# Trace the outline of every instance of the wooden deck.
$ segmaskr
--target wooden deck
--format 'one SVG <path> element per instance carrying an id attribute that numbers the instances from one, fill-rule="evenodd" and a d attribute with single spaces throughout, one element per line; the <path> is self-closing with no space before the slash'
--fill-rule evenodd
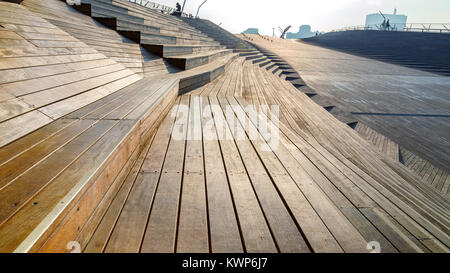
<path id="1" fill-rule="evenodd" d="M 250 35 L 254 38 L 254 42 L 271 50 L 289 63 L 318 94 L 329 99 L 337 106 L 349 112 L 353 113 L 356 118 L 368 126 L 441 169 L 450 172 L 450 156 L 448 152 L 450 148 L 450 111 L 450 78 L 422 71 L 360 57 L 295 41 L 289 41 L 273 38 L 267 40 Z"/>
<path id="2" fill-rule="evenodd" d="M 436 167 L 428 161 L 427 161 L 408 150 L 404 148 L 400 148 L 400 153 L 403 161 L 406 166 L 413 172 L 420 177 L 427 184 L 434 188 L 435 188 L 443 194 L 450 198 L 450 175 L 445 171 Z"/>
<path id="3" fill-rule="evenodd" d="M 339 52 L 295 41 L 247 35 L 243 38 L 250 39 L 258 45 L 271 50 L 284 58 L 303 79 L 319 96 L 311 97 L 315 102 L 324 107 L 328 106 L 333 107 L 331 111 L 341 122 L 347 118 L 340 118 L 340 112 L 344 111 L 352 115 L 352 119 L 358 120 L 359 124 L 355 128 L 363 137 L 389 156 L 402 160 L 401 149 L 409 159 L 408 163 L 401 161 L 420 177 L 426 177 L 430 182 L 426 184 L 437 189 L 443 194 L 447 195 L 447 188 L 444 183 L 433 182 L 437 172 L 443 173 L 445 177 L 449 174 L 448 165 L 449 133 L 448 96 L 450 85 L 448 78 L 425 72 L 396 65 L 389 64 Z M 338 113 L 333 110 L 338 108 L 342 110 Z M 422 168 L 429 165 L 433 167 L 427 168 Z M 417 166 L 421 167 L 416 173 Z"/>
<path id="4" fill-rule="evenodd" d="M 390 158 L 395 161 L 400 161 L 400 152 L 398 144 L 383 135 L 376 132 L 366 125 L 362 123 L 358 123 L 355 129 L 361 136 L 373 144 L 378 150 L 380 152 L 386 155 Z"/>
<path id="5" fill-rule="evenodd" d="M 394 146 L 385 140 L 386 148 L 380 150 L 284 79 L 286 75 L 274 66 L 264 67 L 230 53 L 184 71 L 170 71 L 161 58 L 150 74 L 138 64 L 142 61 L 138 44 L 103 27 L 55 0 L 42 1 L 26 0 L 20 5 L 0 2 L 0 207 L 0 252 L 66 252 L 73 241 L 78 242 L 84 252 L 367 252 L 368 242 L 379 242 L 382 252 L 450 252 L 449 201 L 437 190 L 427 185 L 416 175 L 394 160 Z M 121 17 L 144 21 L 141 28 L 150 28 L 160 19 L 159 28 L 182 41 L 188 40 L 186 32 L 202 41 L 210 39 L 172 16 L 150 14 L 139 19 L 143 11 L 123 12 L 129 3 L 117 0 L 123 7 L 106 6 Z M 64 18 L 80 23 L 86 32 L 64 22 Z M 440 179 L 435 183 L 448 190 L 448 182 Z M 164 45 L 166 49 L 178 48 L 183 53 L 183 45 Z M 104 45 L 98 42 L 105 32 Z M 431 168 L 425 164 L 419 173 Z M 51 5 L 46 10 L 43 3 Z"/>
<path id="6" fill-rule="evenodd" d="M 284 80 L 268 71 L 240 58 L 232 63 L 226 73 L 213 82 L 180 97 L 171 114 L 167 116 L 112 203 L 89 242 L 83 245 L 84 252 L 367 252 L 367 242 L 380 241 L 382 252 L 447 252 L 450 241 L 448 219 L 449 202 L 437 193 L 425 186 L 401 165 L 378 152 L 349 127 L 341 123 Z M 278 143 L 257 128 L 258 118 L 268 117 L 270 128 L 280 127 Z M 271 111 L 254 115 L 253 111 L 267 104 L 280 106 L 280 120 L 278 124 Z"/>
<path id="7" fill-rule="evenodd" d="M 161 65 L 154 65 L 150 74 L 134 69 L 125 60 L 131 52 L 119 49 L 141 50 L 139 45 L 114 33 L 95 23 L 88 17 L 68 8 L 63 2 L 50 0 L 45 2 L 29 0 L 19 5 L 0 1 L 0 137 L 0 236 L 0 252 L 66 251 L 66 243 L 78 236 L 89 236 L 95 219 L 101 219 L 104 211 L 131 167 L 179 93 L 205 84 L 224 72 L 227 66 L 237 55 L 232 54 L 186 71 L 169 71 L 160 58 Z M 115 50 L 109 52 L 87 37 L 92 35 L 99 39 L 104 31 L 104 43 Z M 77 35 L 77 26 L 85 31 L 83 35 Z M 80 24 L 66 25 L 69 20 Z M 91 226 L 84 226 L 88 219 Z"/>

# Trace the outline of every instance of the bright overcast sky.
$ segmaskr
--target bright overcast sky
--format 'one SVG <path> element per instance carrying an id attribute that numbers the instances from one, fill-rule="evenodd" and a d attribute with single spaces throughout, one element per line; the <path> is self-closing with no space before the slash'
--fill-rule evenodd
<path id="1" fill-rule="evenodd" d="M 208 0 L 201 8 L 199 16 L 212 21 L 217 24 L 222 23 L 222 27 L 234 33 L 239 33 L 250 27 L 259 28 L 261 34 L 272 35 L 272 27 L 284 27 L 291 24 L 295 33 L 300 25 L 307 24 L 311 25 L 313 30 L 327 31 L 348 26 L 364 25 L 366 14 L 375 13 L 380 10 L 385 13 L 392 13 L 394 8 L 398 8 L 398 14 L 404 14 L 408 16 L 408 23 L 450 23 L 450 0 Z M 186 0 L 185 12 L 195 15 L 197 8 L 204 0 Z M 176 2 L 183 4 L 183 0 L 149 0 L 174 7 Z"/>

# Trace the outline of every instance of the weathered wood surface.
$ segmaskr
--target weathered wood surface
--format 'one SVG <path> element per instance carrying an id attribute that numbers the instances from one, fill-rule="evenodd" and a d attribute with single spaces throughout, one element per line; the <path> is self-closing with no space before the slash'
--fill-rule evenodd
<path id="1" fill-rule="evenodd" d="M 69 113 L 119 90 L 141 79 L 139 75 L 135 74 L 124 66 L 112 60 L 20 5 L 2 2 L 0 13 L 0 42 L 1 46 L 0 55 L 0 103 L 1 107 L 0 116 L 0 147 L 5 145 Z"/>
<path id="2" fill-rule="evenodd" d="M 399 161 L 400 159 L 399 148 L 398 144 L 383 135 L 376 132 L 366 125 L 362 123 L 358 123 L 355 129 L 364 138 L 370 142 L 381 152 L 385 154 L 390 158 L 395 161 Z"/>
<path id="3" fill-rule="evenodd" d="M 85 252 L 368 252 L 367 243 L 374 240 L 380 243 L 382 252 L 449 252 L 449 202 L 438 193 L 423 184 L 403 166 L 382 154 L 347 126 L 341 123 L 282 78 L 270 71 L 231 55 L 203 66 L 171 75 L 143 79 L 131 72 L 134 81 L 110 86 L 129 74 L 123 65 L 108 58 L 94 48 L 20 6 L 1 2 L 0 32 L 4 55 L 0 63 L 1 103 L 14 106 L 5 111 L 1 124 L 26 116 L 38 124 L 25 133 L 17 123 L 0 132 L 14 137 L 0 149 L 0 252 L 65 252 L 69 241 L 78 241 Z M 268 104 L 280 106 L 279 123 L 271 111 L 253 113 Z M 274 135 L 267 135 L 259 125 L 268 117 L 268 129 Z M 35 112 L 49 118 L 45 123 L 30 115 Z M 177 99 L 179 89 L 196 89 Z M 38 11 L 38 1 L 29 1 L 29 8 Z M 437 180 L 444 188 L 448 188 L 448 181 Z M 23 14 L 23 18 L 9 14 Z"/>
<path id="4" fill-rule="evenodd" d="M 1 2 L 0 19 L 0 55 L 0 134 L 2 138 L 0 152 L 0 238 L 0 252 L 38 252 L 66 251 L 67 243 L 76 239 L 83 247 L 87 244 L 117 193 L 129 186 L 139 160 L 155 129 L 167 113 L 179 92 L 205 84 L 220 75 L 237 55 L 233 54 L 187 71 L 171 74 L 163 63 L 153 67 L 154 71 L 144 79 L 113 56 L 84 36 L 76 36 L 75 27 L 85 35 L 94 34 L 100 40 L 103 32 L 114 39 L 106 39 L 112 48 L 135 48 L 136 44 L 127 40 L 123 40 L 116 34 L 94 23 L 59 1 L 48 1 L 53 3 L 47 9 L 42 1 L 28 1 L 22 6 Z M 129 52 L 118 50 L 115 56 L 127 58 Z"/>
<path id="5" fill-rule="evenodd" d="M 33 0 L 27 0 L 22 3 L 26 8 L 50 22 L 75 38 L 83 42 L 112 60 L 123 65 L 141 76 L 153 76 L 157 74 L 165 74 L 178 71 L 178 69 L 172 66 L 159 57 L 147 51 L 138 44 L 97 22 L 93 19 L 77 11 L 59 0 L 47 0 L 44 5 L 43 1 Z"/>
<path id="6" fill-rule="evenodd" d="M 381 134 L 428 161 L 435 166 L 448 172 L 450 171 L 450 114 L 450 78 L 422 71 L 360 57 L 291 40 L 283 40 L 276 38 L 263 39 L 255 35 L 246 35 L 252 38 L 253 42 L 272 51 L 289 63 L 318 94 L 327 98 L 342 109 L 354 113 L 354 117 Z"/>
<path id="7" fill-rule="evenodd" d="M 2 161 L 0 166 L 2 182 L 0 188 L 1 201 L 0 208 L 1 219 L 0 224 L 0 248 L 2 252 L 21 251 L 39 251 L 43 252 L 66 251 L 67 243 L 79 237 L 90 238 L 99 220 L 127 176 L 137 157 L 160 122 L 160 116 L 166 115 L 178 93 L 178 80 L 174 79 L 142 80 L 96 102 L 88 105 L 1 149 Z"/>
<path id="8" fill-rule="evenodd" d="M 123 190 L 129 193 L 118 194 L 84 251 L 91 252 L 299 252 L 368 252 L 367 243 L 371 241 L 381 242 L 381 252 L 449 252 L 448 216 L 449 202 L 435 191 L 425 186 L 401 164 L 387 157 L 353 130 L 340 122 L 284 80 L 265 69 L 239 58 L 232 63 L 226 73 L 212 82 L 180 97 L 176 106 L 157 131 L 137 177 Z M 274 142 L 258 127 L 259 119 L 267 116 L 269 128 L 279 127 L 279 140 Z M 280 106 L 279 124 L 271 112 L 252 112 L 267 104 Z"/>
<path id="9" fill-rule="evenodd" d="M 403 161 L 405 165 L 416 174 L 427 184 L 435 188 L 443 194 L 450 198 L 450 188 L 449 190 L 450 183 L 449 174 L 442 169 L 436 167 L 428 161 L 427 161 L 408 150 L 404 148 L 400 147 L 400 153 L 402 157 Z"/>

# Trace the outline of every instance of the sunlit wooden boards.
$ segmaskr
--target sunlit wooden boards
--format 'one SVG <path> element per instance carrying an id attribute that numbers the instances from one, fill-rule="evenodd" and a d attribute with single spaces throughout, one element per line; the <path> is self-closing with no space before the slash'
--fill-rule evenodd
<path id="1" fill-rule="evenodd" d="M 338 252 L 369 252 L 368 243 L 376 241 L 381 245 L 381 252 L 448 252 L 448 201 L 426 187 L 398 163 L 386 157 L 347 126 L 340 124 L 328 113 L 283 80 L 265 69 L 239 58 L 229 65 L 225 73 L 213 81 L 180 97 L 176 105 L 156 133 L 138 175 L 117 196 L 89 242 L 83 250 L 87 252 Z M 274 142 L 258 128 L 258 119 L 267 115 L 270 127 L 279 127 L 279 142 Z M 257 112 L 264 104 L 280 106 L 279 122 L 271 113 Z M 329 137 L 332 130 L 335 137 Z"/>
<path id="2" fill-rule="evenodd" d="M 146 145 L 161 121 L 161 116 L 165 116 L 171 108 L 178 93 L 178 79 L 161 79 L 148 81 L 142 80 L 77 110 L 22 138 L 0 149 L 2 160 L 0 167 L 2 184 L 0 191 L 2 196 L 0 228 L 0 252 L 62 252 L 67 251 L 67 244 L 77 239 L 90 238 L 104 212 L 129 174 L 139 155 Z"/>
<path id="3" fill-rule="evenodd" d="M 3 112 L 3 124 L 36 111 L 50 120 L 0 148 L 0 251 L 63 252 L 70 250 L 68 242 L 77 241 L 84 252 L 368 252 L 368 242 L 380 242 L 382 252 L 448 252 L 448 201 L 435 191 L 424 187 L 417 178 L 400 165 L 382 154 L 348 127 L 338 121 L 283 79 L 264 68 L 230 54 L 211 63 L 175 74 L 142 79 L 99 53 L 95 48 L 69 35 L 45 20 L 25 11 L 27 20 L 9 16 L 2 8 L 2 18 L 8 18 L 9 30 L 0 30 L 3 43 L 8 46 L 0 66 L 7 76 L 2 79 L 2 104 L 14 106 Z M 273 135 L 266 135 L 260 127 L 260 119 L 265 120 Z M 260 112 L 266 104 L 279 107 L 279 120 L 275 115 L 276 109 Z M 122 81 L 123 87 L 108 85 L 133 76 L 135 81 Z M 46 14 L 48 20 L 57 19 L 58 10 Z M 38 1 L 29 1 L 29 8 L 38 11 Z M 194 90 L 177 99 L 180 91 Z M 30 69 L 25 73 L 12 73 L 21 69 Z M 4 10 L 21 11 L 9 6 Z M 100 91 L 93 97 L 91 90 Z M 72 67 L 73 63 L 87 66 Z"/>

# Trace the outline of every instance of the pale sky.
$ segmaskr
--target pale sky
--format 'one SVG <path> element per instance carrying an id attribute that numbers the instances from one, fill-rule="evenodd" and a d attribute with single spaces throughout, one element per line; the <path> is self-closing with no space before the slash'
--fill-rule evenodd
<path id="1" fill-rule="evenodd" d="M 222 23 L 222 27 L 233 33 L 239 33 L 250 27 L 258 28 L 261 34 L 272 35 L 272 27 L 277 28 L 292 25 L 291 31 L 297 32 L 300 25 L 307 24 L 311 25 L 313 31 L 328 31 L 348 26 L 364 25 L 366 14 L 376 13 L 380 10 L 385 13 L 392 13 L 395 7 L 399 14 L 408 15 L 408 23 L 450 23 L 450 0 L 208 0 L 202 7 L 199 14 L 201 18 L 208 19 L 217 24 Z M 198 7 L 204 0 L 186 0 L 185 12 L 195 14 Z M 183 0 L 151 0 L 151 1 L 171 6 L 175 6 L 176 1 L 183 5 Z"/>

